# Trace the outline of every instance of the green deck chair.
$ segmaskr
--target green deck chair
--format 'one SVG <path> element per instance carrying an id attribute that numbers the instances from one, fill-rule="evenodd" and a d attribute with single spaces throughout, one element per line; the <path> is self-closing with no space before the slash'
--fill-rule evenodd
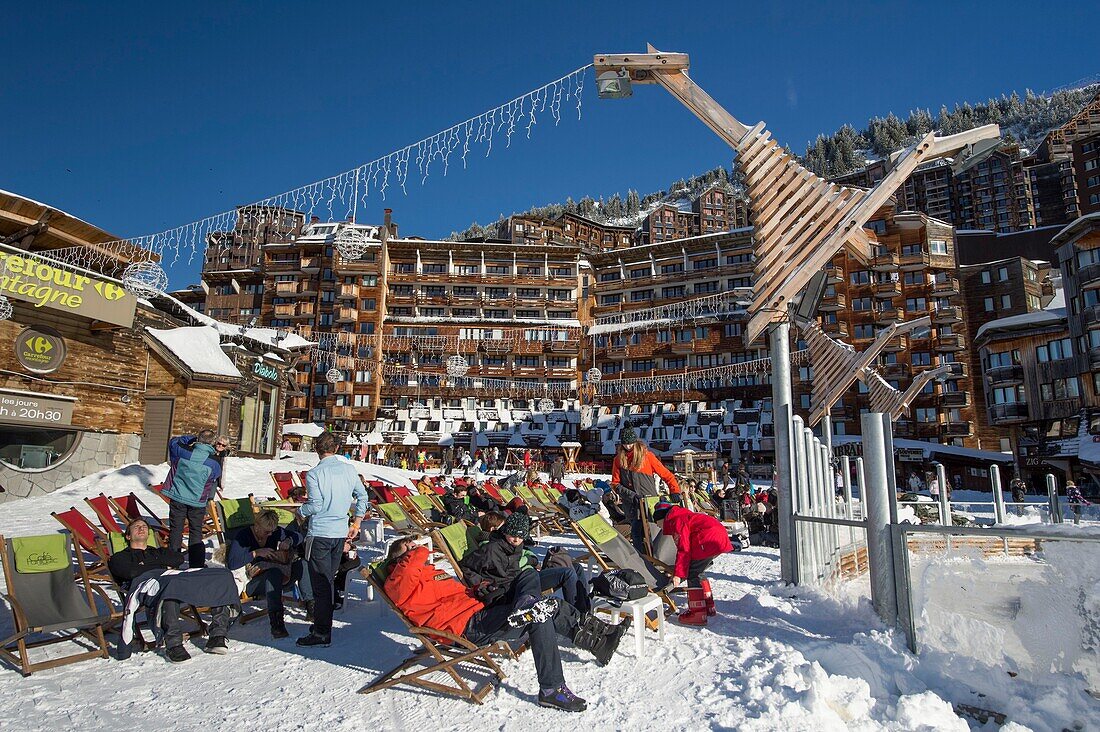
<path id="1" fill-rule="evenodd" d="M 106 607 L 111 608 L 110 600 L 100 587 L 90 582 L 82 553 L 74 544 L 69 532 L 29 537 L 0 538 L 0 557 L 8 591 L 2 596 L 12 611 L 14 633 L 0 643 L 0 655 L 27 676 L 37 671 L 94 658 L 108 658 L 104 627 L 110 620 L 110 612 L 102 613 L 96 606 L 95 596 L 99 596 Z M 75 640 L 91 641 L 95 648 L 89 651 L 86 644 L 79 644 L 80 651 L 73 654 L 31 662 L 29 650 Z M 77 576 L 83 582 L 83 591 L 77 583 Z M 74 577 L 74 555 L 77 573 Z"/>
<path id="2" fill-rule="evenodd" d="M 670 578 L 659 570 L 647 563 L 626 538 L 617 530 L 600 514 L 595 514 L 579 521 L 570 523 L 595 560 L 604 571 L 619 568 L 628 568 L 638 572 L 645 580 L 650 589 L 655 591 L 668 585 Z M 672 613 L 677 611 L 676 605 L 666 592 L 658 592 Z"/>
<path id="3" fill-rule="evenodd" d="M 478 546 L 485 536 L 479 527 L 463 522 L 459 522 L 437 530 L 433 532 L 433 538 L 434 546 L 441 551 L 454 570 L 457 577 L 463 580 L 463 573 L 460 563 L 470 550 Z"/>
<path id="4" fill-rule="evenodd" d="M 401 505 L 395 502 L 378 504 L 377 507 L 385 520 L 394 530 L 404 533 L 415 533 L 419 530 L 412 520 Z"/>

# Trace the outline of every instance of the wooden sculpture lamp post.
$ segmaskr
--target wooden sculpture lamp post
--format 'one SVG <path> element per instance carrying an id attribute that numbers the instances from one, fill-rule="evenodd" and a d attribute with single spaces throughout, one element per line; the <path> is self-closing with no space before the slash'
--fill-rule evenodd
<path id="1" fill-rule="evenodd" d="M 940 139 L 931 132 L 913 145 L 891 157 L 891 171 L 869 191 L 826 182 L 804 166 L 772 138 L 762 122 L 750 128 L 731 115 L 688 76 L 689 59 L 685 53 L 661 53 L 650 44 L 646 54 L 598 54 L 593 58 L 600 98 L 630 97 L 633 84 L 660 84 L 737 152 L 737 160 L 746 180 L 755 238 L 754 294 L 745 335 L 746 345 L 768 330 L 773 369 L 772 378 L 777 482 L 780 516 L 790 519 L 779 523 L 783 580 L 794 581 L 790 558 L 793 523 L 791 507 L 791 400 L 788 305 L 843 246 L 858 260 L 870 263 L 872 242 L 862 228 L 919 164 L 947 156 L 969 155 L 975 143 L 999 137 L 998 125 L 989 125 Z"/>

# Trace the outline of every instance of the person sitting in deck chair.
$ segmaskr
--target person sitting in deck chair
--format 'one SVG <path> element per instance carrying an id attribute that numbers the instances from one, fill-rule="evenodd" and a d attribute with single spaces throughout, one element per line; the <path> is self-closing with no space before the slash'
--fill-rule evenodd
<path id="1" fill-rule="evenodd" d="M 476 523 L 481 512 L 472 504 L 467 484 L 463 483 L 454 485 L 451 491 L 440 498 L 449 517 L 448 522 L 459 522 L 465 520 Z"/>
<path id="2" fill-rule="evenodd" d="M 469 504 L 482 513 L 499 510 L 499 504 L 493 499 L 489 493 L 477 485 L 469 485 L 468 492 Z"/>
<path id="3" fill-rule="evenodd" d="M 598 488 L 584 491 L 574 488 L 567 488 L 558 500 L 558 504 L 566 510 L 571 521 L 579 521 L 597 513 L 601 513 L 603 494 Z"/>
<path id="4" fill-rule="evenodd" d="M 491 605 L 499 602 L 514 601 L 522 585 L 519 578 L 533 571 L 538 578 L 539 590 L 559 590 L 566 602 L 583 615 L 592 609 L 586 587 L 573 566 L 552 567 L 539 572 L 537 558 L 524 546 L 529 537 L 531 523 L 529 516 L 520 511 L 508 516 L 503 525 L 489 534 L 489 538 L 476 548 L 471 550 L 461 562 L 464 578 L 477 592 L 479 598 Z"/>
<path id="5" fill-rule="evenodd" d="M 127 548 L 114 553 L 107 562 L 112 576 L 128 594 L 119 658 L 124 661 L 130 654 L 134 620 L 138 609 L 144 605 L 150 618 L 156 617 L 158 605 L 160 620 L 158 638 L 163 637 L 167 660 L 177 663 L 191 659 L 183 644 L 184 636 L 180 618 L 180 605 L 208 606 L 211 615 L 205 652 L 220 655 L 228 653 L 226 638 L 231 621 L 236 614 L 234 607 L 239 608 L 238 594 L 228 570 L 213 567 L 196 569 L 180 573 L 174 571 L 184 562 L 184 551 L 148 546 L 150 527 L 144 519 L 136 518 L 128 524 L 125 534 Z"/>
<path id="6" fill-rule="evenodd" d="M 301 535 L 289 528 L 280 527 L 277 512 L 265 509 L 257 515 L 251 527 L 241 529 L 235 533 L 227 551 L 226 566 L 233 574 L 239 590 L 252 597 L 265 596 L 272 638 L 281 639 L 289 636 L 285 625 L 283 595 L 284 587 L 297 584 L 308 615 L 312 615 L 313 602 L 311 589 L 299 551 L 303 541 Z"/>
<path id="7" fill-rule="evenodd" d="M 427 547 L 417 544 L 410 538 L 400 538 L 391 545 L 388 558 L 392 568 L 383 588 L 391 601 L 414 623 L 460 635 L 479 645 L 501 641 L 512 642 L 528 637 L 539 685 L 538 705 L 580 713 L 588 704 L 566 686 L 555 633 L 571 638 L 576 645 L 595 654 L 599 665 L 606 665 L 630 623 L 612 626 L 593 618 L 582 621 L 571 607 L 553 598 L 538 600 L 539 586 L 536 573 L 527 573 L 517 590 L 515 602 L 487 607 L 475 594 L 473 590 L 431 564 Z"/>

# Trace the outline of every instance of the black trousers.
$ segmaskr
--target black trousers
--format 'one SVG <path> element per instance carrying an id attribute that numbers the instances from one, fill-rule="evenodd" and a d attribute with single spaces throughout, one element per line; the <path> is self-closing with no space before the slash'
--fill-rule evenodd
<path id="1" fill-rule="evenodd" d="M 169 506 L 169 548 L 173 551 L 180 551 L 182 547 L 184 521 L 188 523 L 188 564 L 190 568 L 201 568 L 205 566 L 205 547 L 202 536 L 203 523 L 207 514 L 207 507 L 194 507 L 171 499 Z"/>
<path id="2" fill-rule="evenodd" d="M 701 587 L 702 574 L 706 571 L 715 559 L 713 557 L 707 559 L 691 561 L 688 568 L 688 575 L 686 579 L 689 587 L 693 587 L 697 588 Z"/>
<path id="3" fill-rule="evenodd" d="M 473 615 L 467 623 L 465 635 L 470 641 L 479 645 L 499 641 L 516 641 L 527 635 L 531 650 L 540 689 L 555 689 L 565 683 L 560 654 L 556 635 L 562 635 L 571 639 L 579 620 L 577 612 L 571 605 L 561 602 L 553 620 L 514 628 L 508 625 L 507 618 L 513 611 L 516 603 L 528 596 L 538 597 L 542 594 L 538 571 L 528 570 L 521 573 L 514 582 L 512 592 L 513 601 L 484 608 Z"/>
<path id="4" fill-rule="evenodd" d="M 183 627 L 180 617 L 180 602 L 173 600 L 163 600 L 161 607 L 161 627 L 164 632 L 164 644 L 166 648 L 181 646 L 183 642 Z M 229 606 L 219 606 L 210 609 L 210 622 L 208 626 L 208 638 L 227 637 L 230 621 Z"/>
<path id="5" fill-rule="evenodd" d="M 340 565 L 345 538 L 309 537 L 307 541 L 307 566 L 315 604 L 312 631 L 321 636 L 331 636 L 334 599 L 334 581 Z"/>

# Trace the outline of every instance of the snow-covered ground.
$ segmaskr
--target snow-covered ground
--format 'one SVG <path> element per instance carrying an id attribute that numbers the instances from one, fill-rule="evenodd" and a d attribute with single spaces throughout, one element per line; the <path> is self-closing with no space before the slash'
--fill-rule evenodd
<path id="1" fill-rule="evenodd" d="M 396 688 L 363 697 L 354 691 L 404 658 L 411 645 L 401 623 L 378 603 L 365 601 L 365 584 L 353 573 L 347 606 L 338 617 L 331 649 L 301 650 L 292 641 L 306 631 L 303 619 L 292 611 L 289 639 L 272 641 L 264 621 L 232 628 L 229 657 L 208 656 L 193 648 L 191 662 L 170 666 L 160 655 L 141 653 L 127 661 L 97 660 L 41 672 L 25 679 L 6 667 L 0 670 L 0 730 L 137 728 L 141 729 L 408 730 L 556 729 L 575 723 L 592 730 L 644 729 L 833 730 L 964 730 L 983 727 L 954 714 L 952 703 L 995 708 L 1013 720 L 1005 729 L 1100 729 L 1100 704 L 1073 689 L 1050 698 L 1052 676 L 1039 683 L 986 667 L 986 673 L 1004 677 L 982 681 L 981 688 L 1012 691 L 996 708 L 958 679 L 946 677 L 943 653 L 917 658 L 906 652 L 901 637 L 880 625 L 866 598 L 866 580 L 843 587 L 839 597 L 779 584 L 777 551 L 756 547 L 718 559 L 710 571 L 719 614 L 706 628 L 685 628 L 669 622 L 663 645 L 650 635 L 640 659 L 627 641 L 606 669 L 564 642 L 563 657 L 569 686 L 589 701 L 589 711 L 576 717 L 535 706 L 536 682 L 529 656 L 505 664 L 507 678 L 482 706 Z M 82 498 L 104 492 L 117 496 L 133 489 L 159 511 L 163 505 L 145 486 L 162 478 L 168 466 L 132 466 L 86 478 L 50 495 L 6 504 L 0 516 L 0 531 L 6 535 L 51 532 L 58 527 L 49 512 L 83 504 Z M 312 455 L 297 452 L 287 459 L 267 461 L 229 459 L 225 491 L 232 496 L 274 494 L 268 471 L 307 468 L 316 461 Z M 361 472 L 395 483 L 413 473 L 356 463 Z M 577 550 L 576 538 L 545 540 Z M 0 636 L 10 631 L 10 616 L 0 617 Z"/>

